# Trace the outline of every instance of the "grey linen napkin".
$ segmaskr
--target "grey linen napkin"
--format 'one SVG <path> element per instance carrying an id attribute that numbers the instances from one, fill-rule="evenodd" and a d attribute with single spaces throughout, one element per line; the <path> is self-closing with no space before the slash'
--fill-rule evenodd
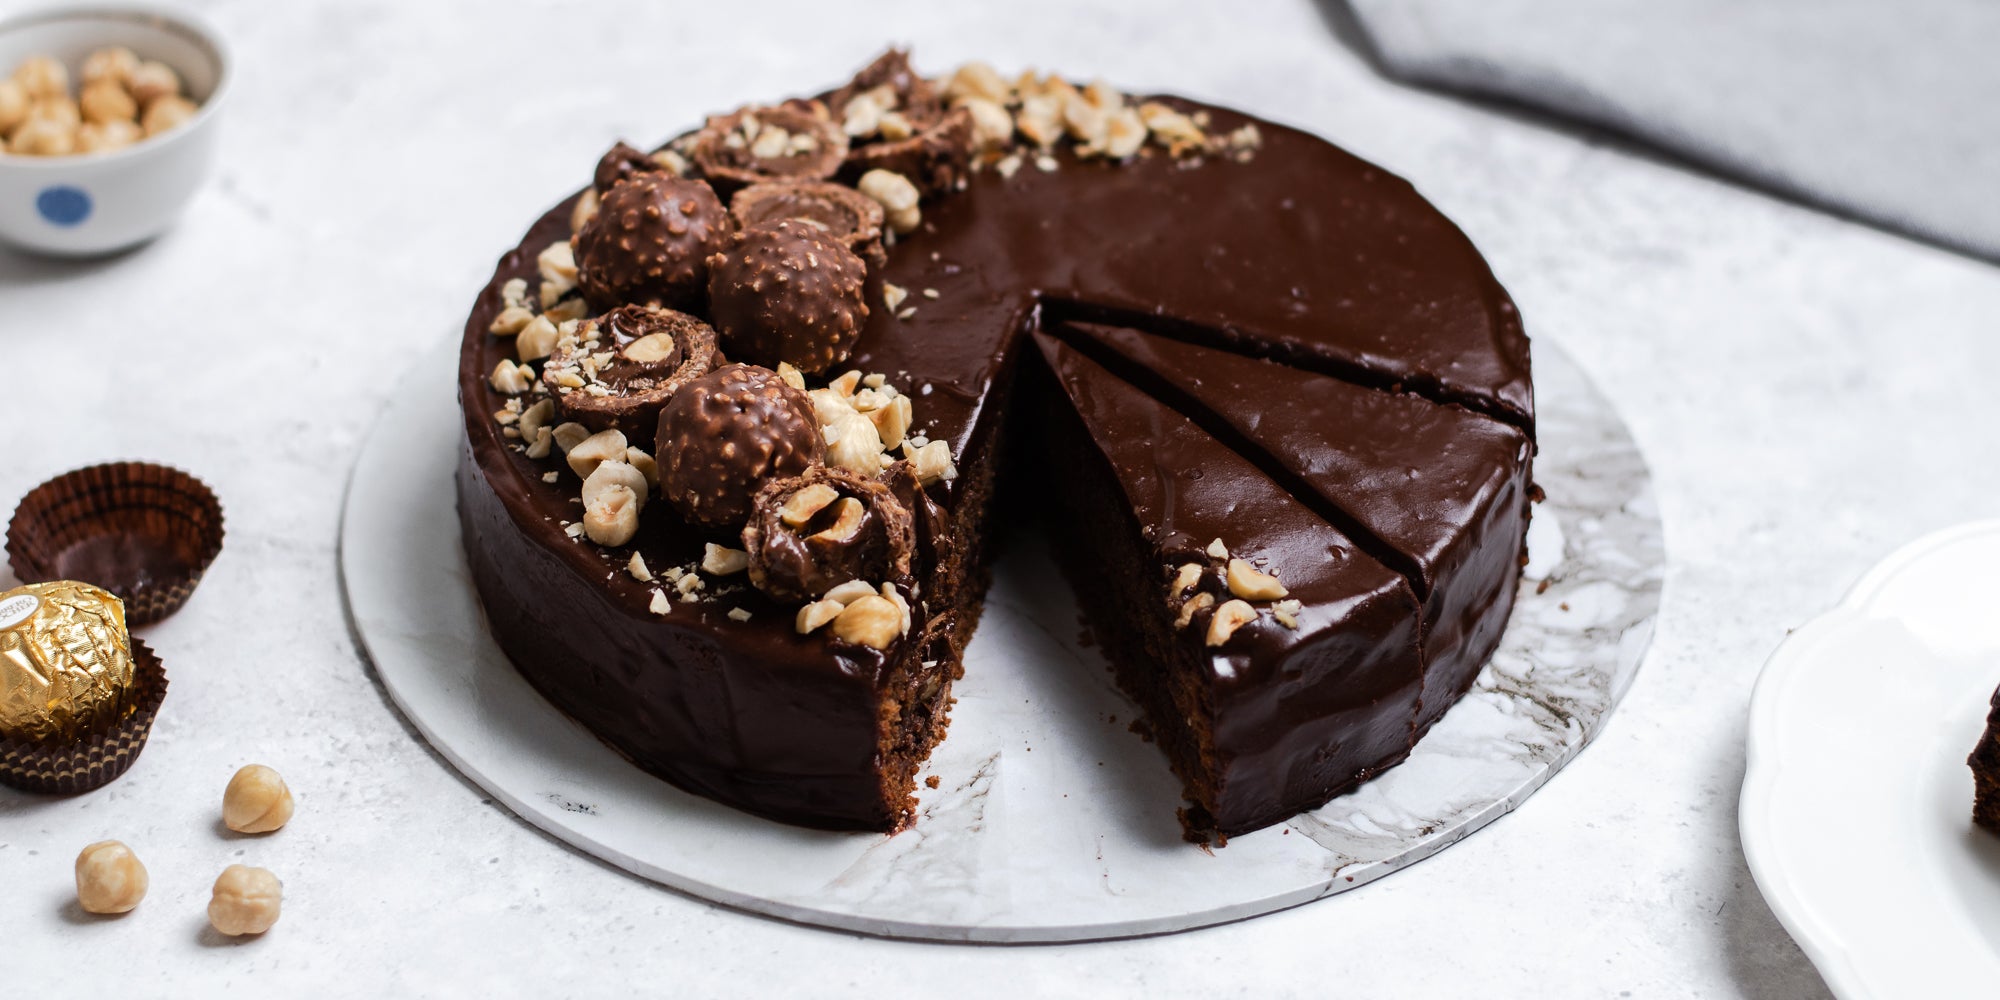
<path id="1" fill-rule="evenodd" d="M 2000 259 L 2000 0 L 1346 0 L 1389 72 L 1424 83 L 1498 95 L 1605 126 L 1788 194 L 1985 257 Z"/>

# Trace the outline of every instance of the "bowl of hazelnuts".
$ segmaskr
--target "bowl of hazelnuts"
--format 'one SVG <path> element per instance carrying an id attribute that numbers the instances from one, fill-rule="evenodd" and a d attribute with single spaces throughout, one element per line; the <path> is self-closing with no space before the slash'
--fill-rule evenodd
<path id="1" fill-rule="evenodd" d="M 89 256 L 122 250 L 156 237 L 174 223 L 213 165 L 217 135 L 216 121 L 230 79 L 229 59 L 217 34 L 188 16 L 136 7 L 92 7 L 36 11 L 0 19 L 0 239 L 25 249 L 50 255 Z"/>

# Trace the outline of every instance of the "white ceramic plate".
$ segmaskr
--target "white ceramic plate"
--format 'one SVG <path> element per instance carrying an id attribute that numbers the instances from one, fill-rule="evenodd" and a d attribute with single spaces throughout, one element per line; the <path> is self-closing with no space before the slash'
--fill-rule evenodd
<path id="1" fill-rule="evenodd" d="M 804 830 L 756 818 L 682 792 L 632 766 L 534 693 L 490 639 L 461 554 L 451 478 L 460 433 L 452 343 L 416 364 L 359 456 L 343 515 L 340 568 L 353 622 L 390 696 L 441 755 L 527 821 L 626 870 L 717 902 L 800 921 L 889 936 L 1012 942 L 1076 940 L 1173 931 L 1247 917 L 1346 891 L 1456 844 L 1521 803 L 1598 734 L 1637 670 L 1659 603 L 1663 550 L 1646 467 L 1613 408 L 1563 353 L 1538 343 L 1536 360 L 1539 442 L 1536 477 L 1550 498 L 1535 511 L 1526 579 L 1503 643 L 1470 691 L 1397 768 L 1327 806 L 1209 851 L 1183 843 L 1174 813 L 1180 790 L 1159 750 L 1126 729 L 1138 712 L 1116 689 L 1098 652 L 1079 643 L 1074 599 L 1034 537 L 1022 537 L 999 564 L 945 741 L 925 765 L 941 786 L 922 790 L 916 826 L 896 836 Z"/>
<path id="2" fill-rule="evenodd" d="M 2000 674 L 2000 520 L 1965 525 L 1921 539 L 1887 558 L 1862 578 L 1840 605 L 1789 636 L 1762 671 L 1753 696 L 1740 824 L 1748 865 L 1771 908 L 1842 1000 L 2000 996 L 2000 839 L 1971 824 L 1972 780 L 1965 759 L 1978 739 Z"/>

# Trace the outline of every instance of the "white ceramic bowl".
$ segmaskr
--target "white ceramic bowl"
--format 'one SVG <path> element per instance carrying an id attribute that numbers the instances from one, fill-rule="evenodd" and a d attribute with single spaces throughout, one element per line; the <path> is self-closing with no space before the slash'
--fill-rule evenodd
<path id="1" fill-rule="evenodd" d="M 0 239 L 37 253 L 67 256 L 97 255 L 128 248 L 159 235 L 172 225 L 211 169 L 215 154 L 218 119 L 230 82 L 230 61 L 219 35 L 191 15 L 140 6 L 84 6 L 33 11 L 0 20 L 0 74 L 7 74 L 29 55 L 46 54 L 64 62 L 74 84 L 86 55 L 106 46 L 127 46 L 142 58 L 165 62 L 181 75 L 187 95 L 199 104 L 198 114 L 186 124 L 115 152 L 57 157 L 0 155 Z"/>

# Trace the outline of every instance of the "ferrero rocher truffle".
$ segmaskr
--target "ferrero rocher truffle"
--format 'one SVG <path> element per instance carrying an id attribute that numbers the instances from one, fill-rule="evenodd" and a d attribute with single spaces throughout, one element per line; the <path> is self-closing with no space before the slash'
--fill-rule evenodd
<path id="1" fill-rule="evenodd" d="M 723 252 L 709 258 L 710 315 L 722 337 L 725 351 L 735 359 L 772 366 L 785 361 L 807 374 L 823 372 L 849 357 L 868 314 L 864 291 L 866 264 L 840 240 L 818 225 L 800 220 L 785 220 L 732 235 Z"/>
<path id="2" fill-rule="evenodd" d="M 593 187 L 600 196 L 607 193 L 619 182 L 637 173 L 656 172 L 669 172 L 666 166 L 648 154 L 620 140 L 602 156 L 595 170 Z"/>
<path id="3" fill-rule="evenodd" d="M 130 709 L 136 682 L 135 669 L 122 601 L 105 590 L 75 581 L 56 581 L 25 586 L 0 594 L 0 735 L 15 741 L 35 743 L 69 742 L 116 725 Z"/>
<path id="4" fill-rule="evenodd" d="M 659 411 L 678 389 L 712 370 L 718 357 L 716 331 L 695 317 L 674 310 L 629 304 L 580 323 L 574 336 L 562 341 L 544 364 L 542 378 L 563 421 L 576 421 L 594 431 L 616 428 L 635 440 L 644 440 L 656 425 Z"/>
<path id="5" fill-rule="evenodd" d="M 767 180 L 826 180 L 840 168 L 848 150 L 847 136 L 835 125 L 796 105 L 774 107 L 751 107 L 710 119 L 693 143 L 689 157 L 709 180 L 726 190 Z"/>
<path id="6" fill-rule="evenodd" d="M 664 172 L 638 172 L 615 184 L 601 199 L 598 213 L 571 238 L 580 287 L 589 300 L 605 308 L 628 302 L 656 301 L 665 306 L 698 307 L 706 285 L 706 258 L 718 249 L 729 225 L 727 214 L 713 191 L 704 181 L 683 179 Z"/>
<path id="7" fill-rule="evenodd" d="M 798 476 L 768 482 L 756 495 L 753 511 L 742 532 L 752 584 L 778 601 L 804 602 L 817 599 L 834 587 L 855 579 L 871 583 L 908 581 L 916 539 L 911 512 L 885 483 L 822 464 Z"/>
<path id="8" fill-rule="evenodd" d="M 821 227 L 844 244 L 872 267 L 879 269 L 887 262 L 883 244 L 884 210 L 878 202 L 851 187 L 830 182 L 769 182 L 756 184 L 737 192 L 730 201 L 730 213 L 737 229 L 746 230 L 788 219 L 802 220 Z"/>
<path id="9" fill-rule="evenodd" d="M 777 372 L 753 365 L 733 364 L 709 373 L 680 388 L 662 409 L 655 441 L 661 491 L 682 516 L 695 525 L 717 529 L 738 529 L 751 511 L 753 496 L 769 480 L 797 475 L 824 461 L 825 447 L 809 396 L 787 384 Z"/>

